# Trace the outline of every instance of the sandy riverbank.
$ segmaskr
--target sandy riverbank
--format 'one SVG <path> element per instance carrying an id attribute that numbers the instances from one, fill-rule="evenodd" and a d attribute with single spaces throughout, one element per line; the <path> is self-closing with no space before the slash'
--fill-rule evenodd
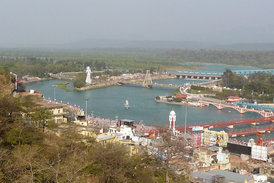
<path id="1" fill-rule="evenodd" d="M 92 85 L 90 85 L 80 88 L 73 88 L 77 91 L 84 91 L 94 89 L 104 88 L 114 86 L 118 86 L 119 84 L 117 83 L 131 84 L 142 83 L 144 79 L 145 78 L 140 78 L 138 79 L 123 80 L 119 80 L 110 82 L 97 83 Z M 156 80 L 169 79 L 174 78 L 174 76 L 170 75 L 158 75 L 154 76 L 151 76 L 152 80 Z"/>
<path id="2" fill-rule="evenodd" d="M 98 84 L 90 85 L 80 88 L 74 88 L 74 90 L 79 91 L 84 91 L 94 89 L 104 88 L 112 86 L 116 86 L 119 84 L 116 82 L 109 82 L 107 83 L 102 83 Z"/>

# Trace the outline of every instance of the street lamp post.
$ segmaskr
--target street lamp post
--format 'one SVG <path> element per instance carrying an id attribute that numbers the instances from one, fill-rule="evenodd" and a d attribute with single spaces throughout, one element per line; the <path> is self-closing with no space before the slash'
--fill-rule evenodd
<path id="1" fill-rule="evenodd" d="M 86 103 L 86 122 L 88 119 L 88 115 L 87 117 L 88 113 L 87 112 L 87 108 L 88 98 L 85 99 Z"/>
<path id="2" fill-rule="evenodd" d="M 187 105 L 185 108 L 185 130 L 184 128 L 185 138 L 186 136 L 186 128 L 187 114 Z"/>

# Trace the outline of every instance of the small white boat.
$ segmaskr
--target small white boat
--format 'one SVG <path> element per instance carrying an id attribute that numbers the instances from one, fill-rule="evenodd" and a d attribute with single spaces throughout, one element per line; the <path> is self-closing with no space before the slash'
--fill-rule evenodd
<path id="1" fill-rule="evenodd" d="M 129 107 L 129 103 L 128 100 L 125 100 L 124 108 L 125 107 L 127 109 L 129 109 L 130 105 Z"/>

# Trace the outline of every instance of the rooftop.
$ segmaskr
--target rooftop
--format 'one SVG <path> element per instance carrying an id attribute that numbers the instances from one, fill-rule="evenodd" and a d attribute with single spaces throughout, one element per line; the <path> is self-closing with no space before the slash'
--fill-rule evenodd
<path id="1" fill-rule="evenodd" d="M 130 122 L 134 122 L 134 120 L 126 119 L 122 119 L 119 121 Z"/>
<path id="2" fill-rule="evenodd" d="M 96 140 L 101 141 L 109 140 L 115 138 L 115 136 L 111 135 L 101 135 L 97 137 Z"/>
<path id="3" fill-rule="evenodd" d="M 223 176 L 225 178 L 224 182 L 227 183 L 229 182 L 242 183 L 246 180 L 252 180 L 252 177 L 244 175 L 242 175 L 238 173 L 231 172 L 218 169 L 217 169 L 206 172 L 195 172 L 189 176 L 192 176 L 190 177 L 201 179 L 199 180 L 204 180 L 204 182 L 209 182 L 213 180 L 214 178 L 214 176 Z"/>

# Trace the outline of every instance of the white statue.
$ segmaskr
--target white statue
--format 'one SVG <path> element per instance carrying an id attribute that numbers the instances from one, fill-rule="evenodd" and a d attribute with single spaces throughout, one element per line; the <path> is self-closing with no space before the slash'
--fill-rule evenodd
<path id="1" fill-rule="evenodd" d="M 87 66 L 86 71 L 87 74 L 85 82 L 87 83 L 85 84 L 91 84 L 92 82 L 90 75 L 92 73 L 90 68 L 91 67 Z"/>

